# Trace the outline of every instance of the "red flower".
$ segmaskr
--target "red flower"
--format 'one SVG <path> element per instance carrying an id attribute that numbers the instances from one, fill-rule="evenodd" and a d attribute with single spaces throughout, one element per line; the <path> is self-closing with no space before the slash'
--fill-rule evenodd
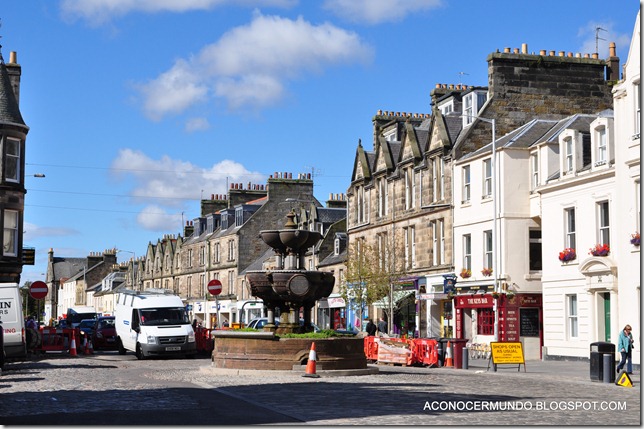
<path id="1" fill-rule="evenodd" d="M 575 249 L 571 248 L 566 248 L 561 252 L 559 254 L 559 260 L 563 262 L 567 262 L 576 259 L 576 253 Z"/>
<path id="2" fill-rule="evenodd" d="M 598 244 L 591 248 L 590 249 L 589 254 L 593 255 L 594 256 L 607 256 L 610 252 L 610 248 L 608 244 Z"/>

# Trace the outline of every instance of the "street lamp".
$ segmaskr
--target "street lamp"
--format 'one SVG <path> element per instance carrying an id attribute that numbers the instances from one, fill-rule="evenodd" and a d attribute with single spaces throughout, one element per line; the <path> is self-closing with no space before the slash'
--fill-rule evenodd
<path id="1" fill-rule="evenodd" d="M 492 179 L 493 224 L 493 250 L 493 290 L 495 293 L 499 293 L 498 282 L 498 266 L 497 243 L 498 239 L 497 232 L 497 208 L 496 161 L 496 130 L 495 119 L 484 118 L 479 116 L 469 115 L 462 115 L 460 116 L 479 120 L 492 124 L 492 155 L 491 159 Z M 493 299 L 494 323 L 494 340 L 495 342 L 499 341 L 499 326 L 498 299 Z"/>
<path id="2" fill-rule="evenodd" d="M 138 289 L 136 283 L 136 274 L 135 270 L 136 256 L 134 251 L 122 250 L 118 250 L 115 254 L 122 253 L 130 253 L 133 255 L 132 259 L 133 263 L 132 268 L 132 287 L 136 290 Z"/>

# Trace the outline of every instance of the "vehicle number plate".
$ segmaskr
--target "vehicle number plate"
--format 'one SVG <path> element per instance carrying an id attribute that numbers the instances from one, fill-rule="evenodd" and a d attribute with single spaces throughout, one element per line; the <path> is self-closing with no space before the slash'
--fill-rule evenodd
<path id="1" fill-rule="evenodd" d="M 107 338 L 107 340 L 106 338 L 107 342 L 113 342 L 116 340 L 113 338 Z"/>
<path id="2" fill-rule="evenodd" d="M 177 346 L 170 346 L 165 348 L 166 351 L 177 351 L 181 350 L 181 347 Z"/>

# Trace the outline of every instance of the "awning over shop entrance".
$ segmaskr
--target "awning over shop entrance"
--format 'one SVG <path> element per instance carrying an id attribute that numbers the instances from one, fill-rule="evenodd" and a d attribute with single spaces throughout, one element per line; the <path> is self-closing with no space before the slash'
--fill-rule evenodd
<path id="1" fill-rule="evenodd" d="M 318 308 L 345 308 L 346 306 L 345 300 L 340 296 L 334 296 L 332 295 L 327 298 L 323 298 L 318 301 Z"/>
<path id="2" fill-rule="evenodd" d="M 414 291 L 405 290 L 403 291 L 395 291 L 393 294 L 393 299 L 395 303 L 397 303 L 402 300 L 415 293 Z M 378 308 L 382 308 L 386 309 L 389 308 L 389 298 L 387 297 L 380 300 L 376 301 L 373 305 Z"/>

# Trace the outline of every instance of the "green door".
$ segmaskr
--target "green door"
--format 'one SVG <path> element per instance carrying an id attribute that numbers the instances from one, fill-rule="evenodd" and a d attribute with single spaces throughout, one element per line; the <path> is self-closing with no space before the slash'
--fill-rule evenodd
<path id="1" fill-rule="evenodd" d="M 610 320 L 610 292 L 603 292 L 604 312 L 604 323 L 605 341 L 610 343 L 611 339 L 611 332 L 612 332 Z"/>

